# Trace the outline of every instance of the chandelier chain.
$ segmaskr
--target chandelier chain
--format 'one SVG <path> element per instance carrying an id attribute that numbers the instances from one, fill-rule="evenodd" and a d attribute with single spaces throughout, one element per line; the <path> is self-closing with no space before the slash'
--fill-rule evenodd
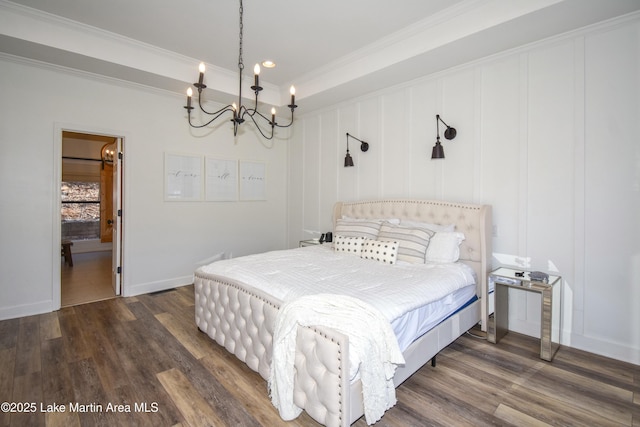
<path id="1" fill-rule="evenodd" d="M 243 58 L 243 5 L 242 0 L 240 0 L 239 13 L 240 20 L 239 21 L 239 53 L 238 66 L 240 70 L 244 69 Z"/>

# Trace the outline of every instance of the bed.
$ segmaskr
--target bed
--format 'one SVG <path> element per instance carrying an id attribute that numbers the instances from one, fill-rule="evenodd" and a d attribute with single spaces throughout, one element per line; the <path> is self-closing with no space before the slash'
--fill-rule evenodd
<path id="1" fill-rule="evenodd" d="M 487 276 L 490 270 L 492 221 L 491 206 L 428 200 L 388 199 L 368 201 L 340 202 L 335 204 L 333 214 L 335 244 L 344 244 L 350 238 L 357 238 L 359 233 L 349 236 L 353 223 L 376 221 L 397 230 L 405 225 L 413 227 L 417 223 L 442 227 L 430 235 L 433 244 L 435 232 L 452 230 L 465 236 L 458 246 L 460 268 L 469 270 L 473 274 L 472 294 L 461 297 L 458 307 L 425 330 L 417 330 L 418 338 L 403 338 L 402 353 L 405 362 L 396 368 L 392 381 L 395 388 L 399 385 L 463 333 L 478 324 L 486 332 L 487 318 Z M 256 284 L 271 274 L 250 272 L 247 267 L 260 257 L 255 255 L 199 268 L 194 275 L 195 301 L 195 319 L 197 327 L 269 382 L 274 351 L 274 331 L 281 308 L 289 306 L 290 295 L 281 293 L 276 283 Z M 348 335 L 324 324 L 298 326 L 295 341 L 293 396 L 294 403 L 321 424 L 329 426 L 348 426 L 364 414 L 363 389 L 361 378 L 353 371 Z M 307 258 L 334 257 L 333 250 L 326 244 L 321 247 L 300 248 L 289 250 Z M 331 283 L 334 276 L 323 277 L 322 271 L 332 272 L 330 266 L 316 269 L 302 268 L 296 274 L 305 274 L 303 270 L 307 270 L 311 277 L 296 276 L 302 281 Z M 289 256 L 287 251 L 278 251 L 267 256 Z M 347 255 L 352 263 L 362 262 L 352 255 Z M 372 266 L 380 264 L 379 260 L 370 260 Z M 264 264 L 273 265 L 273 261 L 269 259 Z M 398 268 L 407 263 L 396 262 Z M 399 224 L 395 229 L 388 224 Z M 230 274 L 241 270 L 242 274 Z"/>

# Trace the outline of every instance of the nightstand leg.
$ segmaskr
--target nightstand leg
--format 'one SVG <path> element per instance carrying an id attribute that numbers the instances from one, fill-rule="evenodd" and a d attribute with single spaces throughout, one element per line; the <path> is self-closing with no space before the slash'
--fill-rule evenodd
<path id="1" fill-rule="evenodd" d="M 494 298 L 495 298 L 494 307 L 494 318 L 493 318 L 495 330 L 495 343 L 497 343 L 500 339 L 506 335 L 509 329 L 509 288 L 498 283 L 495 283 Z"/>
<path id="2" fill-rule="evenodd" d="M 552 339 L 552 309 L 553 305 L 552 296 L 552 288 L 550 287 L 542 291 L 541 296 L 542 299 L 541 304 L 541 341 L 540 358 L 544 360 L 551 361 L 553 356 Z"/>

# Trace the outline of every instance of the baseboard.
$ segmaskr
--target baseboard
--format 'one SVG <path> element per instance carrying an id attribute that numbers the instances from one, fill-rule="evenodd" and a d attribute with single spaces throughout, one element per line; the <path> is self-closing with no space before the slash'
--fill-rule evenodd
<path id="1" fill-rule="evenodd" d="M 193 283 L 193 275 L 192 275 L 165 280 L 132 285 L 127 285 L 123 286 L 123 296 L 127 297 L 151 293 L 187 285 Z"/>
<path id="2" fill-rule="evenodd" d="M 54 301 L 50 300 L 32 303 L 9 307 L 5 307 L 0 310 L 0 320 L 4 320 L 52 312 L 53 310 L 53 302 Z"/>
<path id="3" fill-rule="evenodd" d="M 581 350 L 598 355 L 638 365 L 640 365 L 640 349 L 623 344 L 581 335 L 574 334 L 568 331 L 563 331 L 560 341 L 561 345 Z M 510 321 L 509 330 L 539 339 L 540 333 L 540 325 L 528 322 Z"/>
<path id="4" fill-rule="evenodd" d="M 574 348 L 596 354 L 602 356 L 638 365 L 640 365 L 640 349 L 618 343 L 567 333 L 563 335 L 561 344 Z"/>

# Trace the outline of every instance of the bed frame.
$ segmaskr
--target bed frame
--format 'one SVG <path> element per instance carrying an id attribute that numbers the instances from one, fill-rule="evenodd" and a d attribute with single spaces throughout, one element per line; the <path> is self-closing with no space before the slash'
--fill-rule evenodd
<path id="1" fill-rule="evenodd" d="M 473 268 L 478 278 L 477 291 L 478 300 L 451 316 L 410 345 L 404 352 L 406 364 L 395 371 L 394 382 L 397 387 L 444 348 L 479 322 L 485 332 L 487 324 L 487 278 L 490 270 L 491 254 L 492 219 L 490 206 L 425 200 L 389 199 L 383 200 L 335 203 L 333 215 L 334 223 L 344 216 L 355 218 L 396 218 L 444 225 L 455 224 L 456 230 L 464 233 L 466 238 L 460 246 L 460 260 Z M 274 325 L 281 301 L 249 285 L 197 270 L 194 276 L 195 298 L 195 318 L 197 327 L 261 375 L 266 381 L 269 377 Z M 364 414 L 360 380 L 349 383 L 349 343 L 346 335 L 325 327 L 300 327 L 297 336 L 295 366 L 294 402 L 318 422 L 327 426 L 348 426 Z"/>

